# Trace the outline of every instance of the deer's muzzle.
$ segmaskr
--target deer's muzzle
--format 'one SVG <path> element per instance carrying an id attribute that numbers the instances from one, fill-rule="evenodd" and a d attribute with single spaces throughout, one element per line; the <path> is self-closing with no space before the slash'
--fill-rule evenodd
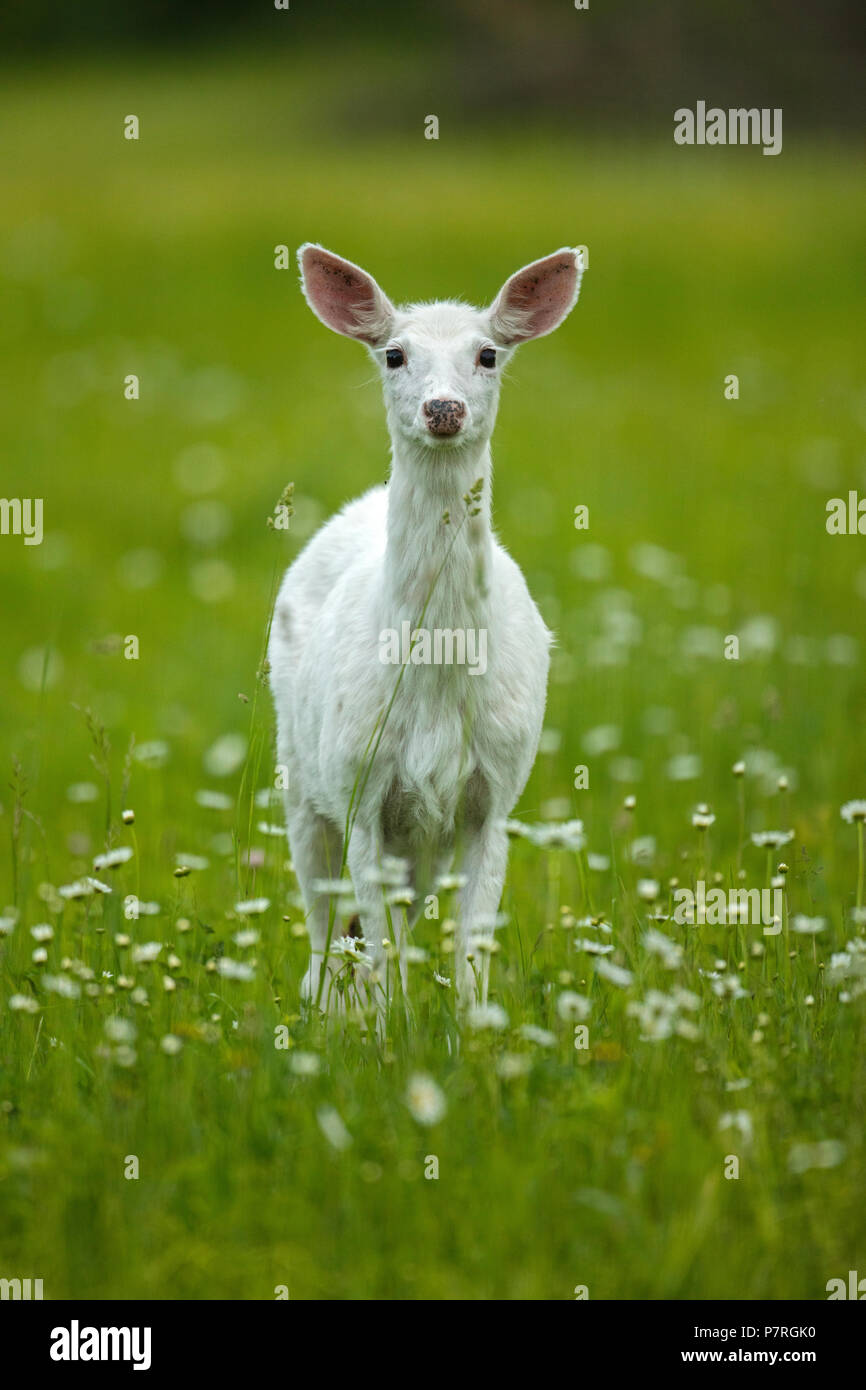
<path id="1" fill-rule="evenodd" d="M 423 410 L 428 430 L 431 434 L 441 437 L 453 436 L 459 432 L 466 414 L 466 407 L 461 401 L 450 399 L 433 399 L 424 403 Z"/>

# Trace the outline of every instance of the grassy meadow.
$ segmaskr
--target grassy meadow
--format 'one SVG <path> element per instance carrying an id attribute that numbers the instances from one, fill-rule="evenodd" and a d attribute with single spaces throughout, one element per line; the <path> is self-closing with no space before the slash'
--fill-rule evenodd
<path id="1" fill-rule="evenodd" d="M 11 74 L 0 93 L 4 198 L 0 207 L 2 496 L 44 499 L 44 543 L 0 535 L 0 804 L 0 1277 L 42 1277 L 47 1298 L 431 1299 L 716 1298 L 824 1298 L 827 1280 L 866 1268 L 866 919 L 858 915 L 858 829 L 839 809 L 866 794 L 863 619 L 866 608 L 866 540 L 826 533 L 826 501 L 866 487 L 866 393 L 862 373 L 864 187 L 851 150 L 786 138 L 784 153 L 675 148 L 668 119 L 632 142 L 557 131 L 476 129 L 443 117 L 439 141 L 371 118 L 337 120 L 329 94 L 352 104 L 341 69 L 238 55 Z M 516 817 L 530 828 L 581 820 L 581 836 L 515 837 L 492 965 L 491 1013 L 457 1029 L 449 893 L 415 931 L 411 1028 L 396 1014 L 384 1039 L 300 1013 L 307 943 L 274 785 L 270 696 L 260 674 L 270 605 L 282 570 L 323 519 L 387 473 L 387 434 L 374 372 L 363 350 L 317 324 L 298 290 L 294 248 L 315 239 L 368 268 L 395 301 L 457 295 L 484 303 L 515 268 L 566 243 L 589 247 L 580 304 L 558 334 L 523 348 L 508 371 L 494 444 L 494 522 L 557 637 L 542 748 Z M 669 921 L 676 884 L 759 888 L 784 883 L 782 930 Z M 296 509 L 288 533 L 266 524 L 289 481 Z M 140 116 L 140 140 L 122 138 L 127 113 Z M 769 852 L 753 835 L 794 832 Z M 293 264 L 276 270 L 273 248 L 286 244 Z"/>

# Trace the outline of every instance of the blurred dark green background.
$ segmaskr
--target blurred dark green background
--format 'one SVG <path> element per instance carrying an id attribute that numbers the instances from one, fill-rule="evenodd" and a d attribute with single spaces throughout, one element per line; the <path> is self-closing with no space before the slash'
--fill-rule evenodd
<path id="1" fill-rule="evenodd" d="M 0 23 L 3 52 L 17 61 L 50 56 L 73 60 L 88 53 L 167 52 L 189 55 L 207 46 L 259 45 L 321 65 L 353 48 L 360 56 L 341 97 L 325 86 L 321 119 L 350 128 L 408 115 L 418 100 L 435 99 L 449 110 L 489 121 L 543 115 L 558 121 L 593 117 L 622 128 L 646 118 L 651 125 L 694 92 L 722 105 L 784 106 L 792 120 L 814 127 L 856 126 L 862 115 L 862 69 L 866 28 L 863 7 L 852 0 L 797 6 L 778 0 L 649 0 L 598 0 L 578 12 L 571 0 L 442 0 L 435 5 L 411 3 L 364 7 L 350 0 L 287 0 L 288 9 L 277 13 L 267 0 L 253 6 L 225 0 L 198 5 L 160 0 L 120 6 L 104 0 L 72 7 L 53 0 L 7 0 Z M 359 53 L 374 47 L 389 71 L 387 85 L 379 88 Z"/>

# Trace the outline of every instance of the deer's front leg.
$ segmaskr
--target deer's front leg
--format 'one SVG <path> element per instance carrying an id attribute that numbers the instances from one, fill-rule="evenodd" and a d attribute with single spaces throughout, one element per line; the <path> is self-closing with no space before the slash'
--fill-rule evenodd
<path id="1" fill-rule="evenodd" d="M 390 936 L 385 901 L 385 893 L 379 875 L 382 863 L 382 851 L 381 836 L 367 825 L 356 823 L 352 830 L 347 851 L 347 861 L 357 902 L 360 909 L 361 926 L 367 952 L 374 961 L 372 973 L 376 978 L 372 985 L 380 1015 L 384 1013 L 386 1002 L 395 981 L 390 977 L 398 967 L 397 963 L 387 964 L 384 940 Z M 399 960 L 401 970 L 405 969 L 404 962 Z"/>
<path id="2" fill-rule="evenodd" d="M 489 951 L 473 949 L 475 939 L 493 936 L 493 922 L 501 900 L 507 864 L 508 840 L 500 818 L 489 817 L 479 828 L 469 831 L 461 862 L 461 870 L 467 880 L 460 894 L 457 928 L 457 962 L 456 966 L 458 1001 L 461 1008 L 465 1008 L 479 997 L 482 1003 L 487 1003 L 490 956 Z M 470 952 L 474 958 L 473 963 L 466 959 Z"/>

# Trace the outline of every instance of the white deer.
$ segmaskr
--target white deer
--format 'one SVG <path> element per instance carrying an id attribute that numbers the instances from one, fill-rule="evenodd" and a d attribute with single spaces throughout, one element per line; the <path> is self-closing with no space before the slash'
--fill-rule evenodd
<path id="1" fill-rule="evenodd" d="M 417 904 L 450 866 L 461 871 L 455 947 L 457 993 L 462 1006 L 487 996 L 487 953 L 476 974 L 471 946 L 479 934 L 489 936 L 501 900 L 509 846 L 504 825 L 527 781 L 535 758 L 544 716 L 551 638 L 517 565 L 494 537 L 490 524 L 491 439 L 503 370 L 518 344 L 549 333 L 563 321 L 577 300 L 583 266 L 580 252 L 566 247 L 516 272 L 485 311 L 452 300 L 395 308 L 368 273 L 317 245 L 305 244 L 299 251 L 302 288 L 312 310 L 328 328 L 365 343 L 381 372 L 391 444 L 391 479 L 352 502 L 320 529 L 287 571 L 276 602 L 269 646 L 270 679 L 277 713 L 277 757 L 287 770 L 286 813 L 294 869 L 305 901 L 312 956 L 301 992 L 320 1003 L 337 935 L 327 884 L 348 865 L 375 984 L 384 980 L 385 940 L 389 927 L 381 867 L 392 857 L 407 862 Z M 486 658 L 459 662 L 464 648 Z"/>

